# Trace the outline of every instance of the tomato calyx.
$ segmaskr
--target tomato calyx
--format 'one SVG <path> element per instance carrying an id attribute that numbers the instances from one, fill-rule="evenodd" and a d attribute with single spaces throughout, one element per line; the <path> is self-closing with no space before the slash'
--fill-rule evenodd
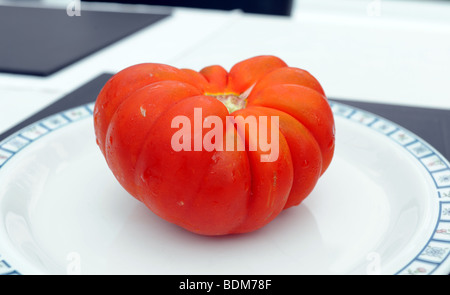
<path id="1" fill-rule="evenodd" d="M 235 92 L 213 93 L 205 93 L 205 95 L 214 97 L 215 98 L 224 104 L 228 110 L 230 114 L 238 110 L 243 109 L 246 107 L 247 103 L 247 99 L 250 93 L 254 86 L 253 84 L 252 87 L 251 87 L 244 92 L 240 94 Z"/>
<path id="2" fill-rule="evenodd" d="M 206 93 L 205 95 L 214 97 L 218 100 L 223 103 L 228 110 L 230 114 L 237 110 L 239 110 L 245 108 L 247 103 L 247 98 L 241 95 L 234 93 L 224 93 L 210 94 Z"/>

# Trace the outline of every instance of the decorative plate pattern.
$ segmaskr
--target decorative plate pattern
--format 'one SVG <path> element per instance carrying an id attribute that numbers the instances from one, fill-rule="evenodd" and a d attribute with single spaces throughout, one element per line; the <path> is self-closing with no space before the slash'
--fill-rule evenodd
<path id="1" fill-rule="evenodd" d="M 428 241 L 421 251 L 417 254 L 415 258 L 397 272 L 396 274 L 422 275 L 431 274 L 445 261 L 449 258 L 450 248 L 450 166 L 447 160 L 421 139 L 415 135 L 401 127 L 387 120 L 367 112 L 334 102 L 330 102 L 334 115 L 352 120 L 379 132 L 385 135 L 398 144 L 415 157 L 418 161 L 426 170 L 429 174 L 435 185 L 435 197 L 439 200 L 440 208 L 435 228 Z"/>
<path id="2" fill-rule="evenodd" d="M 395 274 L 418 275 L 426 275 L 431 274 L 449 258 L 450 251 L 450 165 L 448 161 L 428 144 L 415 135 L 394 123 L 370 113 L 340 103 L 329 102 L 335 116 L 347 119 L 379 132 L 398 144 L 407 152 L 414 156 L 419 164 L 427 171 L 435 185 L 435 196 L 439 206 L 438 218 L 435 222 L 435 226 L 426 244 L 412 260 L 398 270 Z M 0 142 L 0 169 L 13 157 L 28 145 L 55 130 L 79 120 L 91 117 L 93 113 L 94 103 L 90 103 L 49 117 L 37 122 Z M 0 248 L 0 275 L 13 275 L 22 274 L 3 256 L 8 253 L 2 253 Z"/>
<path id="3" fill-rule="evenodd" d="M 91 117 L 93 113 L 95 103 L 91 103 L 86 105 L 74 108 L 64 112 L 57 114 L 51 116 L 29 126 L 24 129 L 0 142 L 0 169 L 16 154 L 20 152 L 21 150 L 34 141 L 51 132 L 79 120 Z M 2 253 L 0 248 L 0 275 L 21 275 L 20 271 L 14 268 L 2 255 L 7 253 Z"/>

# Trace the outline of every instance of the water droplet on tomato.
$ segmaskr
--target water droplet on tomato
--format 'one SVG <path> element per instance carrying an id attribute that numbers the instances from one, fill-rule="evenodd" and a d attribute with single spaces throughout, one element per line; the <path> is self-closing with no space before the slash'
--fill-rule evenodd
<path id="1" fill-rule="evenodd" d="M 145 179 L 144 174 L 141 174 L 140 178 L 143 183 L 146 183 Z"/>

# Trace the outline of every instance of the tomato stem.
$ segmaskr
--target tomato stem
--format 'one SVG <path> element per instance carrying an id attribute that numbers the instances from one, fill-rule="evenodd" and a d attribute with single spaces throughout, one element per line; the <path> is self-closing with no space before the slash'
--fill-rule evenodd
<path id="1" fill-rule="evenodd" d="M 228 110 L 230 114 L 237 110 L 245 108 L 247 100 L 245 98 L 233 93 L 228 93 L 230 94 L 220 94 L 210 95 L 217 99 L 225 105 Z"/>

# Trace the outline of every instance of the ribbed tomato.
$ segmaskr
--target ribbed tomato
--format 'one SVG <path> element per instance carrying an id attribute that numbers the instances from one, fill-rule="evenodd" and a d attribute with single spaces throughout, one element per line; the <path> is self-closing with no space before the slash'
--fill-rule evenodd
<path id="1" fill-rule="evenodd" d="M 209 235 L 219 235 L 248 232 L 261 228 L 275 218 L 282 210 L 301 203 L 310 193 L 332 160 L 335 141 L 333 116 L 323 89 L 317 80 L 305 70 L 288 66 L 283 60 L 274 56 L 258 56 L 237 63 L 228 71 L 217 65 L 209 66 L 198 72 L 190 69 L 179 69 L 168 65 L 152 63 L 134 65 L 119 72 L 106 83 L 97 99 L 94 112 L 94 123 L 97 142 L 112 172 L 123 187 L 155 213 L 166 220 L 198 234 Z M 268 154 L 267 143 L 278 150 L 275 157 L 265 161 L 261 160 Z M 214 149 L 198 144 L 211 143 Z M 175 138 L 182 130 L 190 132 Z M 256 122 L 256 129 L 251 129 L 251 122 Z M 174 148 L 174 143 L 186 148 Z"/>

